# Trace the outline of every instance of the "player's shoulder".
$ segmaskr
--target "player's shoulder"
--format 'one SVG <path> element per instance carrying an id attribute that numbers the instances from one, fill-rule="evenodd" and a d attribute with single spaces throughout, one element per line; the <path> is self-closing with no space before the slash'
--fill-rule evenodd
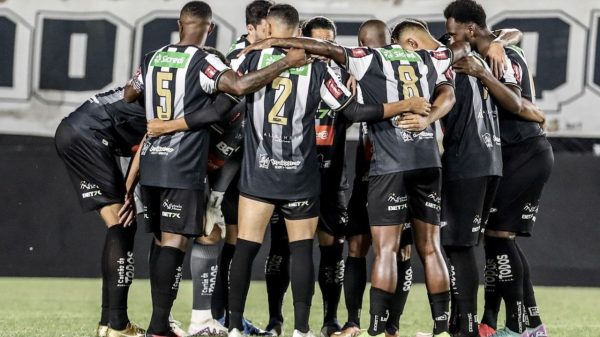
<path id="1" fill-rule="evenodd" d="M 233 42 L 229 49 L 227 53 L 226 58 L 230 60 L 236 59 L 238 54 L 244 49 L 250 45 L 250 43 L 247 39 L 247 35 L 245 34 L 246 35 L 242 35 L 234 42 Z"/>
<path id="2" fill-rule="evenodd" d="M 506 55 L 511 62 L 516 62 L 520 64 L 522 66 L 526 65 L 526 61 L 524 51 L 520 47 L 513 45 L 509 45 L 504 48 Z"/>
<path id="3" fill-rule="evenodd" d="M 397 61 L 418 62 L 422 62 L 424 57 L 426 56 L 427 52 L 423 53 L 421 50 L 413 51 L 402 48 L 400 45 L 395 44 L 391 44 L 380 48 L 373 49 L 378 52 L 385 61 Z"/>

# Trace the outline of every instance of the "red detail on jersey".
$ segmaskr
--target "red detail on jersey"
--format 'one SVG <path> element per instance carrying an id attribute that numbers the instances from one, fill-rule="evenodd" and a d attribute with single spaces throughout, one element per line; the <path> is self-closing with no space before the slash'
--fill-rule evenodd
<path id="1" fill-rule="evenodd" d="M 139 144 L 136 144 L 132 146 L 131 149 L 131 153 L 133 154 L 137 153 L 137 152 L 139 148 Z"/>
<path id="2" fill-rule="evenodd" d="M 364 141 L 364 146 L 365 150 L 364 154 L 365 160 L 370 162 L 372 158 L 373 152 L 371 140 L 367 139 Z"/>
<path id="3" fill-rule="evenodd" d="M 224 166 L 225 162 L 225 160 L 221 159 L 216 155 L 209 153 L 208 156 L 208 168 L 207 166 L 208 171 L 214 171 L 219 169 Z"/>
<path id="4" fill-rule="evenodd" d="M 316 135 L 316 142 L 318 146 L 331 146 L 333 145 L 334 135 L 334 126 L 332 125 L 315 125 Z"/>
<path id="5" fill-rule="evenodd" d="M 367 50 L 364 48 L 352 48 L 351 51 L 352 57 L 357 58 L 361 58 L 367 56 Z"/>
<path id="6" fill-rule="evenodd" d="M 210 79 L 214 79 L 214 78 L 218 71 L 211 65 L 209 64 L 203 71 L 206 76 Z"/>
<path id="7" fill-rule="evenodd" d="M 444 74 L 447 80 L 449 81 L 453 81 L 455 76 L 455 73 L 452 68 L 448 68 Z"/>
<path id="8" fill-rule="evenodd" d="M 343 92 L 338 86 L 334 79 L 330 78 L 326 83 L 326 86 L 331 94 L 337 99 L 338 99 L 344 94 Z"/>
<path id="9" fill-rule="evenodd" d="M 446 50 L 441 50 L 439 51 L 432 51 L 431 54 L 435 59 L 441 60 L 445 60 L 449 58 L 449 55 Z"/>
<path id="10" fill-rule="evenodd" d="M 231 119 L 229 122 L 229 124 L 233 124 L 241 115 L 243 113 L 239 112 L 235 112 L 235 114 Z"/>
<path id="11" fill-rule="evenodd" d="M 514 75 L 515 79 L 519 85 L 521 84 L 522 76 L 521 68 L 519 64 L 515 63 L 512 63 L 512 67 L 514 72 Z"/>

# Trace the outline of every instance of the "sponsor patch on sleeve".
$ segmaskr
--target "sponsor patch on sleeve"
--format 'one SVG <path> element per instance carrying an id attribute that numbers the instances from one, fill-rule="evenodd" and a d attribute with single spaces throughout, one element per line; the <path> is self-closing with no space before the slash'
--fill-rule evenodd
<path id="1" fill-rule="evenodd" d="M 334 79 L 330 78 L 330 79 L 326 81 L 326 86 L 330 93 L 337 99 L 338 99 L 344 94 L 337 84 Z"/>
<path id="2" fill-rule="evenodd" d="M 367 56 L 367 50 L 364 48 L 353 48 L 352 47 L 351 52 L 352 57 L 357 58 L 361 58 Z"/>
<path id="3" fill-rule="evenodd" d="M 216 75 L 218 73 L 217 69 L 212 66 L 213 65 L 208 64 L 204 69 L 203 72 L 208 78 L 212 80 Z"/>
<path id="4" fill-rule="evenodd" d="M 436 50 L 431 52 L 431 56 L 439 60 L 444 60 L 449 59 L 450 55 L 447 49 L 443 50 Z"/>

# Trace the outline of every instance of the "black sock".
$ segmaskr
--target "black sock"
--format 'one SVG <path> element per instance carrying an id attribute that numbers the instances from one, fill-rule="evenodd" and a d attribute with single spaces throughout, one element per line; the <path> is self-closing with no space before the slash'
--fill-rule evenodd
<path id="1" fill-rule="evenodd" d="M 366 287 L 367 277 L 366 257 L 360 257 L 360 258 L 348 256 L 346 259 L 345 267 L 344 286 L 345 301 L 348 314 L 348 322 L 352 323 L 359 327 L 360 327 L 360 317 L 364 292 Z"/>
<path id="2" fill-rule="evenodd" d="M 261 246 L 260 243 L 245 240 L 237 238 L 235 252 L 232 259 L 230 270 L 229 312 L 229 330 L 236 329 L 243 331 L 243 314 L 246 300 L 250 284 L 252 264 Z"/>
<path id="3" fill-rule="evenodd" d="M 448 332 L 449 328 L 449 313 L 450 295 L 449 291 L 435 294 L 428 294 L 429 301 L 433 320 L 434 320 L 433 335 L 438 334 L 444 332 Z"/>
<path id="4" fill-rule="evenodd" d="M 313 239 L 295 241 L 290 243 L 291 281 L 294 309 L 294 329 L 298 330 L 303 333 L 309 332 L 309 320 L 310 308 L 314 291 L 315 281 L 313 255 Z"/>
<path id="5" fill-rule="evenodd" d="M 232 258 L 235 251 L 235 245 L 227 243 L 224 243 L 219 262 L 217 277 L 217 281 L 212 298 L 211 307 L 213 317 L 219 319 L 226 315 L 227 308 L 227 303 L 229 291 L 229 269 Z"/>
<path id="6" fill-rule="evenodd" d="M 487 247 L 486 250 L 486 263 L 484 271 L 484 311 L 481 323 L 485 324 L 497 330 L 497 320 L 502 298 L 498 288 L 498 273 L 496 259 L 492 256 L 487 256 Z"/>
<path id="7" fill-rule="evenodd" d="M 524 283 L 523 290 L 523 300 L 525 309 L 525 313 L 527 327 L 533 328 L 537 327 L 542 324 L 541 318 L 539 314 L 539 310 L 537 306 L 536 300 L 533 287 L 531 280 L 530 268 L 527 260 L 523 252 L 520 247 L 516 244 L 518 251 L 520 255 L 523 268 L 523 279 Z"/>
<path id="8" fill-rule="evenodd" d="M 265 263 L 265 275 L 269 312 L 269 319 L 283 322 L 284 319 L 282 309 L 284 297 L 290 283 L 290 248 L 284 223 L 271 223 L 271 245 L 269 253 Z"/>
<path id="9" fill-rule="evenodd" d="M 389 309 L 394 296 L 394 294 L 385 291 L 377 288 L 371 287 L 370 292 L 370 322 L 368 330 L 368 335 L 374 336 L 384 332 L 386 327 L 386 323 L 389 317 Z"/>
<path id="10" fill-rule="evenodd" d="M 452 275 L 451 299 L 456 312 L 452 312 L 452 316 L 456 319 L 456 324 L 457 332 L 461 332 L 465 336 L 478 336 L 477 317 L 477 294 L 479 282 L 478 271 L 474 247 L 470 247 L 446 246 L 445 251 L 451 265 Z"/>
<path id="11" fill-rule="evenodd" d="M 410 259 L 403 261 L 399 255 L 397 261 L 398 275 L 396 289 L 391 306 L 390 314 L 386 326 L 386 330 L 390 335 L 394 335 L 399 328 L 400 322 L 400 318 L 403 312 L 412 283 L 413 273 Z"/>
<path id="12" fill-rule="evenodd" d="M 102 284 L 101 307 L 101 315 L 99 325 L 107 326 L 109 322 L 109 303 L 108 276 L 107 264 L 108 246 L 108 235 L 106 235 L 102 253 L 101 258 L 101 264 Z"/>
<path id="13" fill-rule="evenodd" d="M 150 333 L 161 335 L 167 334 L 170 330 L 169 321 L 169 316 L 173 303 L 176 298 L 182 274 L 182 266 L 185 253 L 175 247 L 164 246 L 159 249 L 160 252 L 156 258 L 156 262 L 154 267 L 150 276 L 155 282 L 155 288 L 152 294 L 152 301 L 153 309 L 148 331 Z"/>
<path id="14" fill-rule="evenodd" d="M 341 295 L 342 287 L 344 280 L 343 244 L 337 242 L 331 246 L 320 246 L 320 250 L 321 254 L 320 261 L 318 279 L 319 284 L 322 294 L 324 310 L 324 323 L 337 322 L 337 311 Z"/>
<path id="15" fill-rule="evenodd" d="M 211 300 L 215 286 L 218 268 L 218 263 L 219 245 L 204 245 L 194 241 L 192 248 L 190 260 L 190 267 L 193 285 L 193 310 L 211 310 Z"/>
<path id="16" fill-rule="evenodd" d="M 129 289 L 134 276 L 134 264 L 133 247 L 136 228 L 135 224 L 126 228 L 118 224 L 110 227 L 107 232 L 107 248 L 106 252 L 109 310 L 109 324 L 112 329 L 119 330 L 125 329 L 129 320 L 127 313 L 127 302 Z"/>
<path id="17" fill-rule="evenodd" d="M 506 314 L 506 326 L 514 332 L 521 333 L 523 329 L 523 268 L 522 262 L 514 240 L 510 239 L 490 237 L 486 237 L 486 255 L 496 260 L 498 271 L 498 277 L 497 288 L 505 302 Z"/>

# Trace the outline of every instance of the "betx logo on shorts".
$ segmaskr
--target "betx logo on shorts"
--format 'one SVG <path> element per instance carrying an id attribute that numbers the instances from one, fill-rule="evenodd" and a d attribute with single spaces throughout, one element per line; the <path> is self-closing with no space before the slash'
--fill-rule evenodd
<path id="1" fill-rule="evenodd" d="M 392 204 L 393 205 L 388 205 L 387 210 L 390 211 L 397 211 L 404 210 L 408 208 L 407 202 L 408 198 L 407 196 L 399 196 L 392 192 L 388 194 L 387 198 L 387 202 Z"/>
<path id="2" fill-rule="evenodd" d="M 100 189 L 98 185 L 82 180 L 79 187 L 81 192 L 82 192 L 81 195 L 83 199 L 89 198 L 97 196 L 102 195 L 102 191 Z"/>
<path id="3" fill-rule="evenodd" d="M 161 215 L 162 217 L 171 218 L 176 218 L 181 219 L 181 213 L 180 213 L 183 209 L 182 205 L 172 203 L 167 199 L 165 199 L 162 204 L 162 208 Z"/>

